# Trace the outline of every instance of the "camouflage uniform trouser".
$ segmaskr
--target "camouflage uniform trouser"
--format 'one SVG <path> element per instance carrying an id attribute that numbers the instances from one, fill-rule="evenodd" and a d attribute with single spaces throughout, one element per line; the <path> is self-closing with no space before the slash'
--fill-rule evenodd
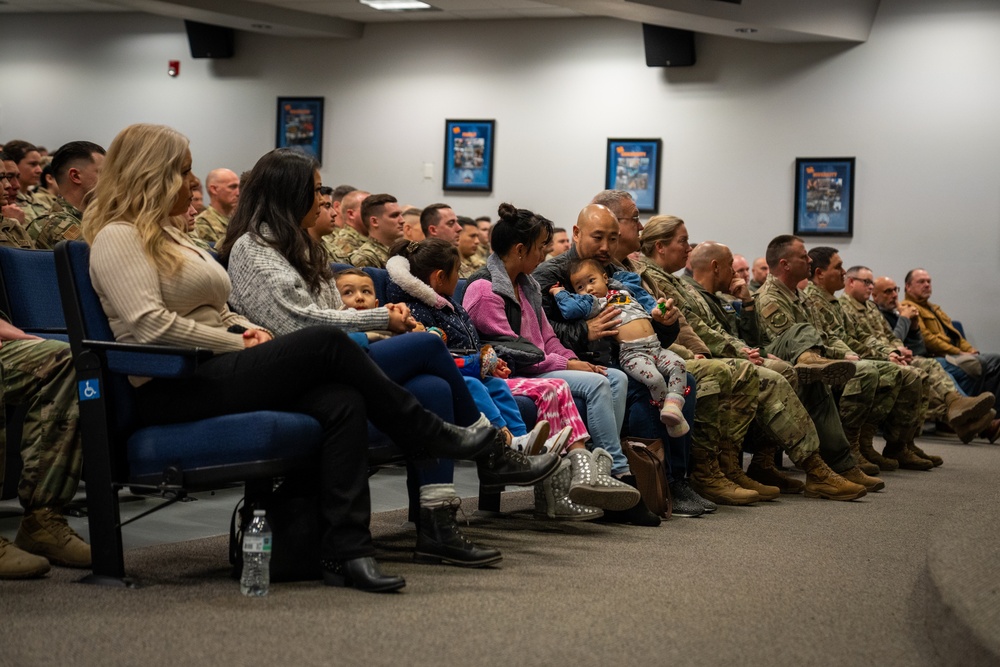
<path id="1" fill-rule="evenodd" d="M 720 442 L 740 442 L 745 434 L 755 411 L 758 388 L 756 374 L 745 370 L 738 360 L 731 360 L 738 363 L 730 364 L 726 360 L 697 359 L 686 361 L 687 371 L 696 378 L 697 388 L 694 424 L 692 426 L 692 446 L 716 452 Z M 738 394 L 734 405 L 733 397 Z"/>
<path id="2" fill-rule="evenodd" d="M 798 397 L 805 410 L 812 419 L 819 441 L 819 452 L 825 463 L 836 472 L 843 472 L 855 466 L 855 464 L 833 394 L 828 386 L 820 383 L 812 383 L 798 387 Z M 808 324 L 796 324 L 776 337 L 768 348 L 769 352 L 793 364 L 803 352 L 816 348 L 823 348 L 822 340 L 815 328 Z"/>
<path id="3" fill-rule="evenodd" d="M 75 375 L 69 346 L 63 342 L 48 340 L 4 341 L 0 347 L 0 460 L 0 484 L 3 479 L 6 443 L 5 408 L 12 405 L 26 405 L 27 411 L 24 421 L 20 450 L 23 466 L 18 492 L 21 505 L 26 509 L 62 506 L 72 498 L 77 490 L 82 464 L 82 449 L 78 431 L 78 408 L 75 390 Z"/>
<path id="4" fill-rule="evenodd" d="M 925 373 L 916 368 L 900 366 L 889 361 L 863 360 L 856 363 L 855 376 L 844 386 L 840 399 L 840 413 L 845 429 L 860 429 L 863 424 L 882 424 L 887 442 L 904 442 L 912 438 L 923 423 L 927 393 L 924 389 Z"/>
<path id="5" fill-rule="evenodd" d="M 946 398 L 949 394 L 960 392 L 954 379 L 935 359 L 924 357 L 914 356 L 910 366 L 918 368 L 928 375 L 926 385 L 928 402 L 925 419 L 937 421 L 946 421 L 947 409 Z"/>
<path id="6" fill-rule="evenodd" d="M 756 367 L 760 386 L 757 411 L 754 422 L 757 431 L 764 440 L 776 445 L 789 454 L 790 459 L 797 465 L 819 450 L 820 442 L 816 427 L 796 393 L 797 374 L 792 366 L 785 361 L 766 359 L 762 365 Z"/>

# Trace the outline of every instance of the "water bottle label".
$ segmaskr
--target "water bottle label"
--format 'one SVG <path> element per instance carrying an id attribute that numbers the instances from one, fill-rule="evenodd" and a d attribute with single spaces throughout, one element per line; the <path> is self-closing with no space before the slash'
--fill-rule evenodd
<path id="1" fill-rule="evenodd" d="M 243 541 L 243 551 L 254 553 L 271 553 L 272 541 L 271 536 L 257 535 L 245 535 Z"/>

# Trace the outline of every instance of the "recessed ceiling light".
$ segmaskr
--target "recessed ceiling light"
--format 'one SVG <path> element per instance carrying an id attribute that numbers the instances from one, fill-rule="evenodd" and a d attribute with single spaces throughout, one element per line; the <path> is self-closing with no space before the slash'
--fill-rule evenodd
<path id="1" fill-rule="evenodd" d="M 739 28 L 735 29 L 736 32 L 744 34 L 752 34 L 758 32 L 757 28 L 748 27 Z"/>
<path id="2" fill-rule="evenodd" d="M 377 10 L 386 11 L 411 11 L 432 9 L 431 5 L 417 0 L 358 0 L 363 4 Z"/>

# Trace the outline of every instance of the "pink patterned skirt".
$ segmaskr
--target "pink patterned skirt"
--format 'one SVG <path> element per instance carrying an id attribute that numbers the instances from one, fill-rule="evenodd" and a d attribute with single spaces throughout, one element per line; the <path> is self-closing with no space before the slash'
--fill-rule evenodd
<path id="1" fill-rule="evenodd" d="M 564 380 L 553 378 L 537 378 L 513 377 L 505 380 L 513 394 L 529 397 L 536 404 L 539 420 L 544 419 L 550 422 L 552 434 L 569 425 L 573 431 L 567 443 L 589 440 L 589 436 L 572 396 L 568 385 Z"/>

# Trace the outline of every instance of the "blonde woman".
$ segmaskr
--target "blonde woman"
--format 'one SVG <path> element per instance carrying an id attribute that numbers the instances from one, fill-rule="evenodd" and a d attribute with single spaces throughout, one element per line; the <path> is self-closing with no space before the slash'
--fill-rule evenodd
<path id="1" fill-rule="evenodd" d="M 216 354 L 186 379 L 135 378 L 137 417 L 141 424 L 165 424 L 264 409 L 296 411 L 315 417 L 323 428 L 322 453 L 317 465 L 323 523 L 322 560 L 325 583 L 371 591 L 394 591 L 406 585 L 402 577 L 383 575 L 375 561 L 369 528 L 370 500 L 367 478 L 367 423 L 369 419 L 409 454 L 480 460 L 480 468 L 492 468 L 503 456 L 492 426 L 455 427 L 422 408 L 412 395 L 388 379 L 344 333 L 333 327 L 313 326 L 273 340 L 270 333 L 227 308 L 231 284 L 225 270 L 208 254 L 195 246 L 170 217 L 184 214 L 191 201 L 191 155 L 186 138 L 169 127 L 139 124 L 125 128 L 110 145 L 93 202 L 83 218 L 84 237 L 91 246 L 90 275 L 117 341 L 210 348 Z M 319 172 L 314 170 L 313 179 L 295 211 L 301 220 L 312 222 L 321 205 Z"/>

